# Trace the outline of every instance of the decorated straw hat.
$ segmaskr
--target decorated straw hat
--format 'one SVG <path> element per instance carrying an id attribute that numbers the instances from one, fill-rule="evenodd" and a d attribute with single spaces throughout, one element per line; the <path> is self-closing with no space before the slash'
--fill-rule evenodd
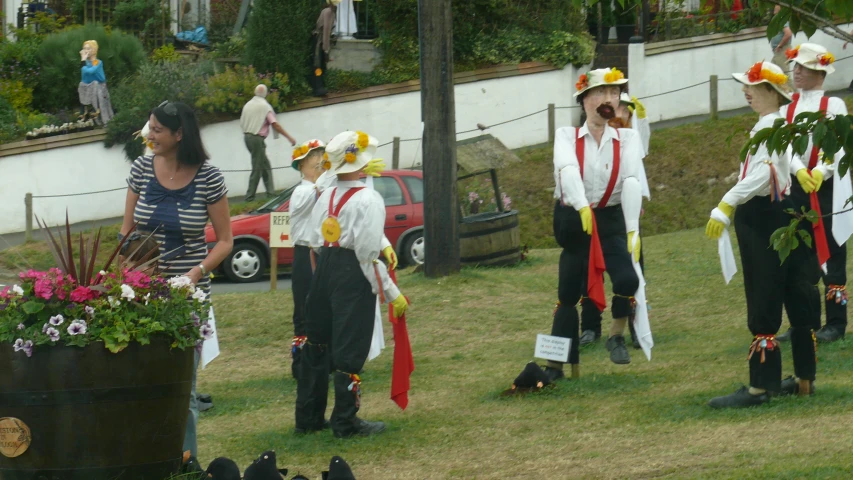
<path id="1" fill-rule="evenodd" d="M 831 75 L 835 70 L 832 65 L 836 58 L 824 47 L 820 45 L 812 43 L 804 43 L 794 48 L 788 49 L 785 54 L 789 62 L 793 61 L 809 69 L 814 70 L 824 71 Z"/>
<path id="2" fill-rule="evenodd" d="M 620 102 L 623 103 L 627 104 L 632 107 L 634 107 L 635 106 L 633 101 L 630 96 L 627 92 L 622 92 L 620 95 Z"/>
<path id="3" fill-rule="evenodd" d="M 629 81 L 620 70 L 613 68 L 604 68 L 592 70 L 584 74 L 580 75 L 578 82 L 576 84 L 576 91 L 574 95 L 576 97 L 593 88 L 603 86 L 617 86 L 625 84 Z"/>
<path id="4" fill-rule="evenodd" d="M 783 72 L 781 68 L 771 62 L 764 61 L 755 63 L 746 73 L 733 73 L 732 77 L 739 82 L 745 85 L 756 85 L 762 83 L 768 83 L 778 92 L 789 101 L 791 100 L 791 94 L 787 84 L 788 77 Z"/>
<path id="5" fill-rule="evenodd" d="M 345 174 L 360 171 L 373 159 L 378 145 L 377 139 L 363 132 L 357 131 L 346 131 L 335 136 L 326 146 L 324 168 L 336 174 Z"/>
<path id="6" fill-rule="evenodd" d="M 317 139 L 313 139 L 299 146 L 294 148 L 292 156 L 292 168 L 299 170 L 299 162 L 307 156 L 313 150 L 317 149 L 326 148 L 323 142 Z"/>

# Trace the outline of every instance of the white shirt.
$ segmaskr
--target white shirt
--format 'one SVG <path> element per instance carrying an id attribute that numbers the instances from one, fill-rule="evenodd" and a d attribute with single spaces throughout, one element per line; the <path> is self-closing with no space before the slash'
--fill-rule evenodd
<path id="1" fill-rule="evenodd" d="M 311 228 L 311 213 L 319 195 L 318 186 L 308 180 L 303 179 L 300 184 L 294 190 L 290 198 L 289 208 L 291 227 L 291 234 L 294 245 L 305 246 L 310 246 L 309 235 Z"/>
<path id="2" fill-rule="evenodd" d="M 576 127 L 562 127 L 555 132 L 554 158 L 555 198 L 559 199 L 562 204 L 571 206 L 577 210 L 598 203 L 602 198 L 610 181 L 613 164 L 613 147 L 612 140 L 617 136 L 617 129 L 606 126 L 599 146 L 585 124 L 580 129 L 580 134 L 584 139 L 584 169 L 582 177 L 575 149 L 576 137 Z M 618 129 L 618 138 L 620 142 L 620 166 L 617 180 L 606 206 L 622 205 L 628 232 L 637 231 L 642 200 L 639 178 L 643 152 L 639 136 L 633 129 Z"/>
<path id="3" fill-rule="evenodd" d="M 780 156 L 776 154 L 770 155 L 765 142 L 760 145 L 755 154 L 747 157 L 746 171 L 744 175 L 744 164 L 742 163 L 739 170 L 738 182 L 726 193 L 722 200 L 726 204 L 733 207 L 746 202 L 756 196 L 770 196 L 770 165 L 772 164 L 776 171 L 776 180 L 782 191 L 786 191 L 790 183 L 790 157 L 787 152 Z M 761 117 L 751 131 L 749 136 L 753 137 L 760 130 L 771 127 L 777 119 L 781 118 L 781 114 L 775 112 Z"/>
<path id="4" fill-rule="evenodd" d="M 643 159 L 648 156 L 649 151 L 650 133 L 650 126 L 648 118 L 638 119 L 636 115 L 631 118 L 632 129 L 639 134 L 643 148 Z M 643 197 L 650 200 L 650 191 L 644 165 L 644 161 L 641 159 L 640 166 L 640 171 L 638 180 L 640 181 L 641 191 Z"/>
<path id="5" fill-rule="evenodd" d="M 794 120 L 798 114 L 805 112 L 817 112 L 820 108 L 821 99 L 825 94 L 825 90 L 805 90 L 799 89 L 800 97 L 793 116 Z M 818 165 L 815 168 L 821 171 L 827 182 L 835 171 L 835 167 L 844 155 L 844 150 L 840 148 L 835 157 L 835 163 L 831 164 L 827 164 L 822 161 L 822 151 L 819 155 Z M 828 97 L 827 114 L 828 118 L 832 118 L 837 115 L 848 115 L 846 105 L 842 99 L 835 97 Z M 794 154 L 791 160 L 791 173 L 796 174 L 796 172 L 803 168 L 807 168 L 813 147 L 810 136 L 809 144 L 804 157 Z M 788 109 L 790 104 L 780 107 L 780 112 L 783 118 L 787 118 Z"/>
<path id="6" fill-rule="evenodd" d="M 384 235 L 385 217 L 385 206 L 381 195 L 373 189 L 363 188 L 349 199 L 338 214 L 337 220 L 341 228 L 341 236 L 338 242 L 340 247 L 353 250 L 360 264 L 363 273 L 370 284 L 374 294 L 378 294 L 380 286 L 377 281 L 376 272 L 380 275 L 382 289 L 387 302 L 393 301 L 400 295 L 400 291 L 388 275 L 386 266 L 378 260 Z M 337 181 L 335 187 L 326 189 L 314 205 L 311 216 L 310 245 L 315 248 L 323 247 L 324 241 L 321 230 L 322 223 L 329 215 L 329 204 L 333 193 L 335 209 L 347 190 L 365 186 L 359 181 Z"/>

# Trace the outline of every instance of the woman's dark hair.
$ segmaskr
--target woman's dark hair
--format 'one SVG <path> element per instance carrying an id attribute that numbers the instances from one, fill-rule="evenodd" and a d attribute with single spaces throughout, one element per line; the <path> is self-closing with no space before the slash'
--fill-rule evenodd
<path id="1" fill-rule="evenodd" d="M 178 145 L 177 159 L 180 164 L 196 166 L 201 164 L 210 158 L 203 145 L 197 119 L 193 110 L 187 105 L 181 102 L 165 102 L 152 110 L 151 114 L 174 134 L 180 129 L 182 130 L 182 138 Z"/>
<path id="2" fill-rule="evenodd" d="M 754 85 L 759 88 L 762 88 L 767 91 L 774 93 L 778 97 L 779 105 L 782 106 L 789 104 L 791 101 L 783 95 L 781 93 L 768 83 L 764 82 Z"/>

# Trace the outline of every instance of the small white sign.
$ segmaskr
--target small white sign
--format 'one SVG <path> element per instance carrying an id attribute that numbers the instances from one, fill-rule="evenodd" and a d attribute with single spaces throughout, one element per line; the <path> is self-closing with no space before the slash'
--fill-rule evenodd
<path id="1" fill-rule="evenodd" d="M 538 334 L 534 356 L 537 358 L 565 363 L 567 363 L 571 345 L 571 339 L 569 338 Z"/>
<path id="2" fill-rule="evenodd" d="M 289 212 L 274 212 L 270 214 L 270 248 L 292 248 L 293 244 L 291 235 L 290 214 Z"/>
<path id="3" fill-rule="evenodd" d="M 214 359 L 219 356 L 220 352 L 218 338 L 218 333 L 215 321 L 213 306 L 211 306 L 209 310 L 209 315 L 208 322 L 213 331 L 213 335 L 211 339 L 203 341 L 203 345 L 200 358 L 201 368 L 203 369 Z"/>

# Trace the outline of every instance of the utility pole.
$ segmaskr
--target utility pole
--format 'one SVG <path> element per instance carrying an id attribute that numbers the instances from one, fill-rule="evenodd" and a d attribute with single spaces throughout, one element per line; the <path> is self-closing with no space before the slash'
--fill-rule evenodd
<path id="1" fill-rule="evenodd" d="M 426 277 L 438 277 L 456 273 L 460 270 L 460 257 L 458 229 L 457 169 L 453 69 L 453 52 L 451 0 L 419 0 L 419 21 L 422 119 L 424 123 L 423 142 L 423 172 L 425 193 L 424 212 L 425 271 Z"/>

